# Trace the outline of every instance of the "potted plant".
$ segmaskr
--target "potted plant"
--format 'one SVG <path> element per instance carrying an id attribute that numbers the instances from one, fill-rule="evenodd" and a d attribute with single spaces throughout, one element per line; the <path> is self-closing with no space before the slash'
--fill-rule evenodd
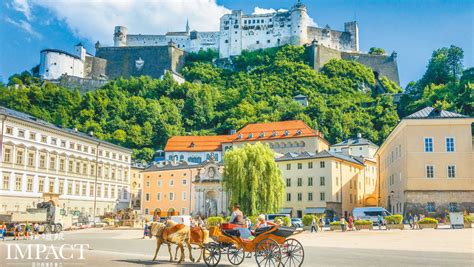
<path id="1" fill-rule="evenodd" d="M 472 228 L 472 217 L 469 215 L 464 215 L 464 228 Z"/>
<path id="2" fill-rule="evenodd" d="M 355 220 L 354 223 L 355 228 L 358 230 L 368 229 L 371 230 L 373 229 L 373 222 L 370 220 Z"/>
<path id="3" fill-rule="evenodd" d="M 428 228 L 432 228 L 436 229 L 438 225 L 438 221 L 434 218 L 426 217 L 419 221 L 418 224 L 420 228 L 421 229 Z"/>
<path id="4" fill-rule="evenodd" d="M 330 225 L 330 230 L 332 231 L 337 230 L 341 230 L 341 226 L 340 221 L 333 221 L 335 222 L 331 222 Z M 346 220 L 345 223 L 345 224 L 347 228 L 347 224 L 348 224 Z"/>
<path id="5" fill-rule="evenodd" d="M 403 220 L 403 216 L 399 214 L 393 214 L 395 215 L 387 216 L 385 218 L 386 222 L 386 226 L 388 230 L 395 229 L 403 230 L 404 228 Z"/>

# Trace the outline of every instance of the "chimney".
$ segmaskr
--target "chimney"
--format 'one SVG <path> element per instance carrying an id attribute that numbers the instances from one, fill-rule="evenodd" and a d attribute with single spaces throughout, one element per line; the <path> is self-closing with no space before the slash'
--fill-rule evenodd
<path id="1" fill-rule="evenodd" d="M 362 134 L 361 133 L 357 133 L 357 138 L 362 138 Z"/>
<path id="2" fill-rule="evenodd" d="M 230 135 L 234 135 L 236 132 L 236 130 L 234 129 L 230 129 L 229 132 Z"/>

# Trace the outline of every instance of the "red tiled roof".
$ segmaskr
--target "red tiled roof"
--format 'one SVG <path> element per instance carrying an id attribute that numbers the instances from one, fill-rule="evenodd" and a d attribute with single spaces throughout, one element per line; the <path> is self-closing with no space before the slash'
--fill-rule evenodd
<path id="1" fill-rule="evenodd" d="M 217 151 L 221 150 L 221 145 L 222 143 L 230 141 L 230 135 L 220 135 L 216 136 L 176 136 L 169 138 L 165 147 L 165 151 Z"/>
<path id="2" fill-rule="evenodd" d="M 246 126 L 240 130 L 234 135 L 232 140 L 233 142 L 254 141 L 266 140 L 283 139 L 289 138 L 308 137 L 320 137 L 323 141 L 327 142 L 319 131 L 312 129 L 308 126 L 301 120 L 294 120 L 290 121 L 273 122 L 265 123 L 260 123 L 250 124 Z M 242 136 L 239 140 L 239 133 Z"/>
<path id="3" fill-rule="evenodd" d="M 222 143 L 240 142 L 249 141 L 257 141 L 304 137 L 320 137 L 324 142 L 328 143 L 320 132 L 312 129 L 300 120 L 291 120 L 293 121 L 288 121 L 261 123 L 250 124 L 239 130 L 236 134 L 230 135 L 206 136 L 174 136 L 169 139 L 165 147 L 165 151 L 218 151 L 222 149 L 221 147 Z"/>

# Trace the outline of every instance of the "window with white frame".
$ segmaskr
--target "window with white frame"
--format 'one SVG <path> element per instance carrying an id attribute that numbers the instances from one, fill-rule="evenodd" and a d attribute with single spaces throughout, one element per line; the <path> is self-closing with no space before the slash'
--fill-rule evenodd
<path id="1" fill-rule="evenodd" d="M 424 151 L 427 152 L 433 152 L 433 139 L 431 138 L 424 138 Z"/>
<path id="2" fill-rule="evenodd" d="M 169 194 L 169 199 L 170 201 L 174 200 L 174 194 L 175 193 L 171 192 Z"/>
<path id="3" fill-rule="evenodd" d="M 447 170 L 448 174 L 448 178 L 455 178 L 456 176 L 456 174 L 455 165 L 448 165 Z"/>
<path id="4" fill-rule="evenodd" d="M 184 190 L 182 193 L 182 200 L 186 200 L 186 193 Z"/>
<path id="5" fill-rule="evenodd" d="M 325 201 L 325 192 L 320 192 L 320 201 Z"/>
<path id="6" fill-rule="evenodd" d="M 161 200 L 161 193 L 157 193 L 157 199 L 158 201 Z"/>
<path id="7" fill-rule="evenodd" d="M 434 178 L 434 166 L 432 165 L 427 165 L 426 168 L 426 177 L 429 178 Z"/>
<path id="8" fill-rule="evenodd" d="M 170 180 L 169 182 L 169 186 L 173 186 L 174 184 L 174 180 Z"/>
<path id="9" fill-rule="evenodd" d="M 455 141 L 453 137 L 450 137 L 446 138 L 446 151 L 449 152 L 454 152 L 455 150 Z"/>
<path id="10" fill-rule="evenodd" d="M 302 201 L 302 193 L 298 193 L 297 195 L 297 199 L 298 201 Z"/>

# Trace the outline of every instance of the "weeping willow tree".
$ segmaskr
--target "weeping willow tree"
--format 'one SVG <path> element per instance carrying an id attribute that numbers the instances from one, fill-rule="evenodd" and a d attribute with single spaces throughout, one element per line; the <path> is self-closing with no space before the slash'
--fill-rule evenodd
<path id="1" fill-rule="evenodd" d="M 248 144 L 241 148 L 235 148 L 225 153 L 223 186 L 231 203 L 239 203 L 243 212 L 247 215 L 257 215 L 261 213 L 273 213 L 277 212 L 283 202 L 284 190 L 284 185 L 281 172 L 274 160 L 274 152 L 266 145 L 258 143 L 253 145 Z"/>

